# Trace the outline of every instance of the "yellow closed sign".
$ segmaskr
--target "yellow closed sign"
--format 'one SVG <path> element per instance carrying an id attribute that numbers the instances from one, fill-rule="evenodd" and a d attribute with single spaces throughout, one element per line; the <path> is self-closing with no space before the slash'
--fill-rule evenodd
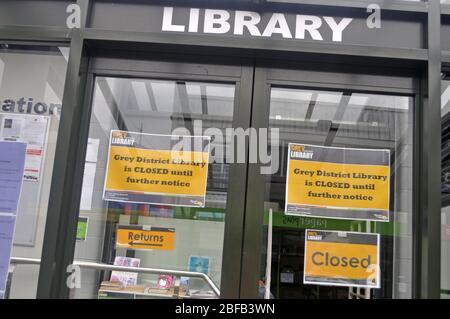
<path id="1" fill-rule="evenodd" d="M 365 287 L 378 288 L 380 283 L 379 278 L 379 235 L 362 233 L 329 231 L 306 230 L 305 239 L 304 282 L 304 283 L 325 285 L 346 286 Z"/>

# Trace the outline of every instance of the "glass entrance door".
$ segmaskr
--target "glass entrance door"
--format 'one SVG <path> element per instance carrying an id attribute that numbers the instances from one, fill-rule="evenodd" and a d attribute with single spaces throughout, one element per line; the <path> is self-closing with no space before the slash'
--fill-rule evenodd
<path id="1" fill-rule="evenodd" d="M 257 225 L 245 233 L 243 274 L 247 275 L 242 283 L 243 296 L 254 298 L 293 298 L 308 299 L 331 298 L 411 298 L 412 250 L 412 167 L 413 149 L 412 128 L 414 93 L 409 79 L 400 77 L 386 78 L 371 74 L 342 74 L 329 72 L 309 71 L 307 67 L 301 71 L 279 68 L 260 67 L 256 69 L 254 110 L 257 106 L 261 113 L 253 117 L 252 126 L 269 129 L 268 149 L 274 143 L 279 144 L 278 152 L 272 154 L 272 169 L 269 175 L 261 172 L 262 163 L 250 165 L 248 195 L 246 210 L 246 226 Z M 257 256 L 245 257 L 247 251 L 257 251 Z"/>
<path id="2" fill-rule="evenodd" d="M 239 283 L 240 245 L 234 245 L 242 235 L 245 176 L 245 165 L 234 164 L 229 159 L 234 147 L 230 140 L 230 130 L 237 125 L 249 125 L 249 105 L 242 104 L 252 92 L 242 88 L 250 82 L 246 77 L 252 74 L 243 66 L 228 66 L 204 63 L 174 62 L 166 57 L 156 61 L 136 61 L 97 59 L 91 75 L 94 85 L 91 102 L 92 107 L 80 207 L 77 239 L 74 259 L 81 272 L 81 282 L 71 290 L 72 298 L 214 298 L 237 295 Z M 127 66 L 126 78 L 119 71 L 123 63 Z"/>
<path id="3" fill-rule="evenodd" d="M 411 298 L 413 206 L 412 172 L 413 144 L 413 115 L 416 87 L 411 77 L 378 75 L 384 71 L 365 69 L 353 74 L 324 65 L 291 65 L 262 61 L 255 67 L 252 61 L 226 61 L 197 63 L 199 57 L 187 58 L 182 63 L 179 56 L 152 56 L 154 60 L 96 59 L 91 69 L 92 93 L 89 102 L 92 108 L 81 197 L 77 239 L 74 260 L 81 273 L 80 282 L 69 283 L 74 298 L 359 298 Z"/>

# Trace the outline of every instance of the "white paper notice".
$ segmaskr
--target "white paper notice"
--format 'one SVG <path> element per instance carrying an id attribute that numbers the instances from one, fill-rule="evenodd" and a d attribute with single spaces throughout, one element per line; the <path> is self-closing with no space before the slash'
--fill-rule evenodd
<path id="1" fill-rule="evenodd" d="M 48 118 L 43 116 L 31 116 L 26 119 L 26 124 L 23 128 L 22 137 L 27 143 L 29 147 L 32 146 L 36 148 L 42 148 L 45 143 L 46 133 L 48 122 Z"/>
<path id="2" fill-rule="evenodd" d="M 4 116 L 2 120 L 0 132 L 0 134 L 3 140 L 7 140 L 16 141 L 21 139 L 22 137 L 22 127 L 23 129 L 25 119 L 21 117 L 13 116 Z"/>
<path id="3" fill-rule="evenodd" d="M 41 168 L 43 160 L 45 143 L 47 129 L 48 123 L 48 118 L 41 116 L 34 116 L 28 118 L 22 132 L 23 138 L 27 143 L 27 154 L 25 166 L 24 177 L 25 180 L 34 181 L 38 181 L 40 176 Z"/>
<path id="4" fill-rule="evenodd" d="M 100 140 L 99 139 L 89 138 L 88 141 L 86 156 L 86 162 L 97 162 L 99 145 Z"/>
<path id="5" fill-rule="evenodd" d="M 29 181 L 38 181 L 40 176 L 44 153 L 49 118 L 45 116 L 23 115 L 3 115 L 0 135 L 2 140 L 17 141 L 25 142 L 27 145 L 24 175 L 24 180 Z"/>
<path id="6" fill-rule="evenodd" d="M 95 177 L 96 169 L 96 163 L 94 163 L 86 162 L 85 164 L 83 181 L 82 188 L 80 207 L 80 210 L 91 210 L 92 208 L 92 198 L 93 194 Z"/>

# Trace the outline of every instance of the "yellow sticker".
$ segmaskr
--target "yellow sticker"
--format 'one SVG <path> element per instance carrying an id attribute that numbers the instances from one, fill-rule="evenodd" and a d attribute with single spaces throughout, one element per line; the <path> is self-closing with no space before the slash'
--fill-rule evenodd
<path id="1" fill-rule="evenodd" d="M 286 203 L 285 212 L 289 214 L 331 218 L 372 220 L 381 221 L 389 221 L 390 167 L 390 150 L 375 150 L 339 148 L 297 144 L 290 144 L 289 148 L 286 190 Z"/>
<path id="2" fill-rule="evenodd" d="M 365 287 L 378 288 L 380 283 L 379 278 L 379 234 L 374 234 L 310 230 L 306 230 L 305 247 L 304 282 L 314 284 Z"/>
<path id="3" fill-rule="evenodd" d="M 171 228 L 158 228 L 158 227 L 146 229 L 142 226 L 119 226 L 117 230 L 116 243 L 117 248 L 139 249 L 144 250 L 174 250 L 175 233 L 175 229 Z"/>

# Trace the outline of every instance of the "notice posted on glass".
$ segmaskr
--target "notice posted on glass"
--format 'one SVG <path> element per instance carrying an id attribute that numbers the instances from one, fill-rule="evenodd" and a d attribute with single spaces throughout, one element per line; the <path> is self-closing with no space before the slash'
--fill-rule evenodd
<path id="1" fill-rule="evenodd" d="M 111 131 L 108 160 L 103 199 L 109 201 L 129 202 L 178 206 L 204 207 L 206 190 L 209 154 L 210 137 L 198 136 L 187 136 L 179 137 L 171 135 L 161 135 L 137 133 L 122 131 Z M 179 138 L 184 139 L 183 143 L 189 145 L 188 150 L 174 150 L 174 146 L 179 142 Z"/>
<path id="2" fill-rule="evenodd" d="M 27 115 L 1 114 L 0 140 L 23 142 L 27 144 L 24 174 L 24 180 L 37 182 L 39 180 L 41 172 L 47 135 L 50 119 L 48 116 L 32 115 Z"/>
<path id="3" fill-rule="evenodd" d="M 285 214 L 326 218 L 379 221 L 389 222 L 390 167 L 390 151 L 385 149 L 362 149 L 329 147 L 290 143 L 288 151 L 288 168 L 286 188 L 286 199 Z"/>

